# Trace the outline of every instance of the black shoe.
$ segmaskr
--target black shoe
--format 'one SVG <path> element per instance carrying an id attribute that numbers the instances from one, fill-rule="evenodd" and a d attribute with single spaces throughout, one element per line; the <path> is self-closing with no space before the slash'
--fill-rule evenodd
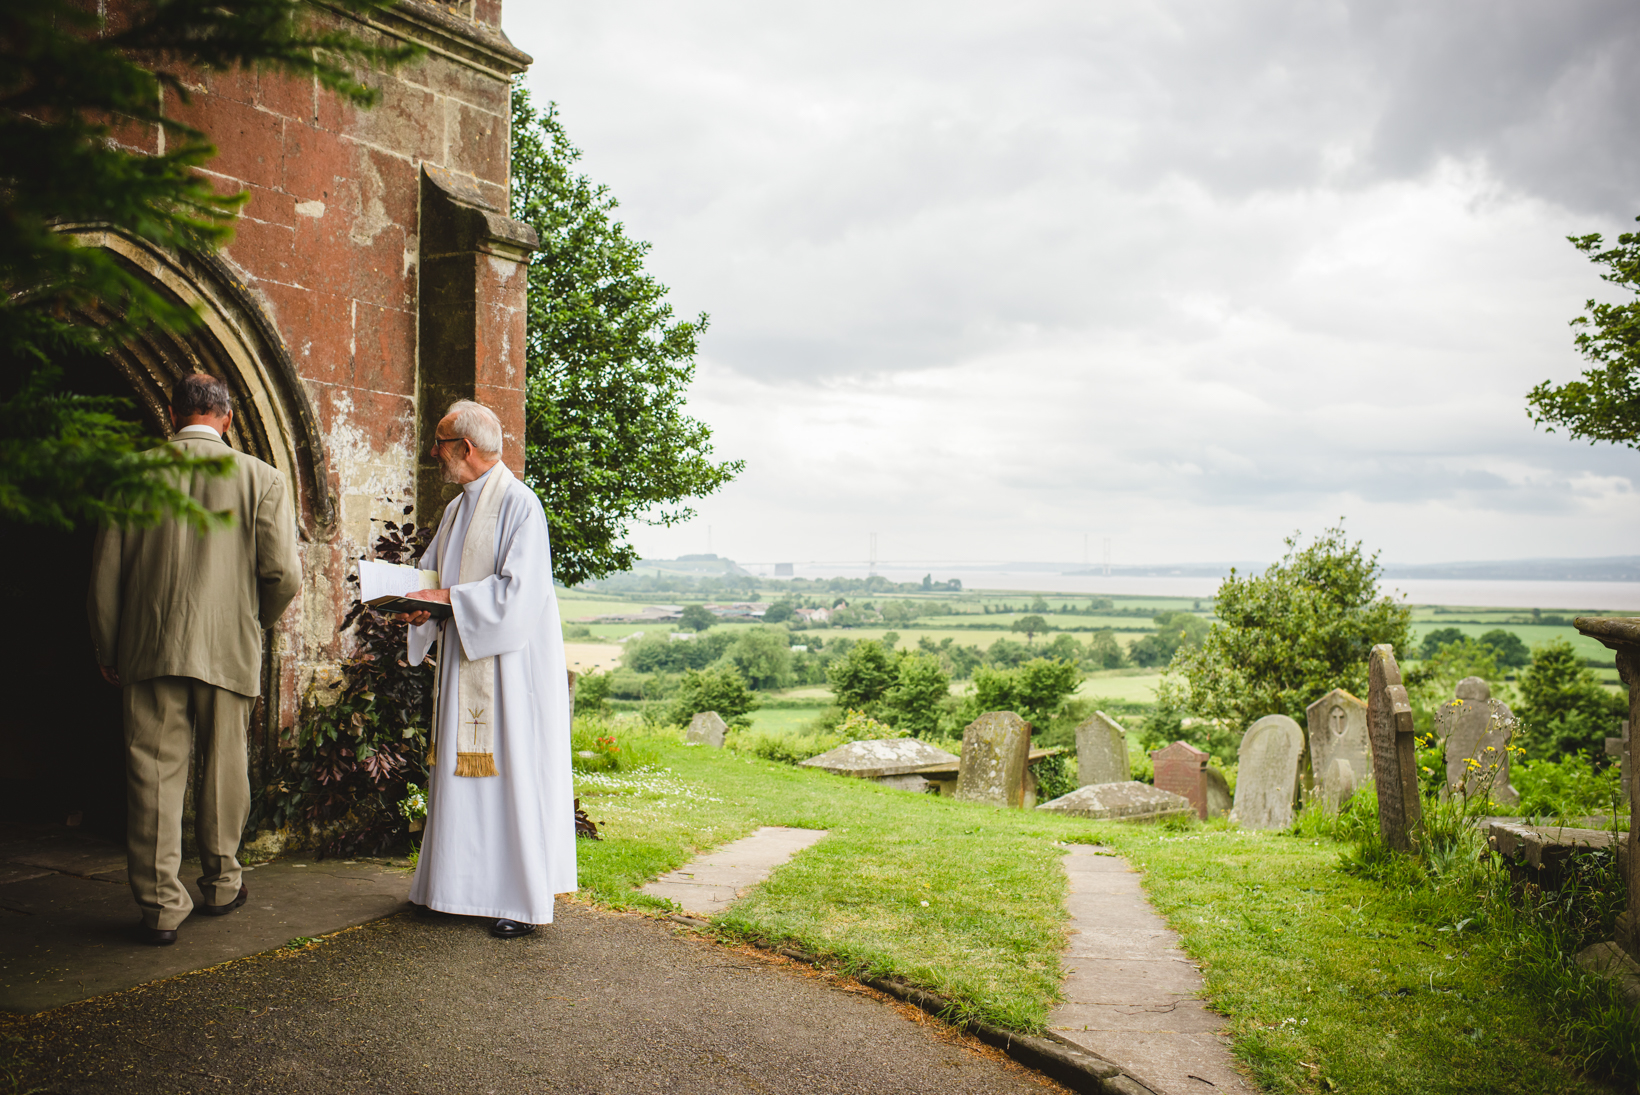
<path id="1" fill-rule="evenodd" d="M 213 916 L 221 916 L 230 913 L 244 905 L 248 898 L 248 888 L 242 883 L 235 900 L 221 905 L 211 905 L 207 904 L 196 907 L 196 911 L 204 915 Z"/>
<path id="2" fill-rule="evenodd" d="M 138 941 L 155 946 L 166 946 L 174 944 L 177 940 L 178 932 L 174 929 L 160 929 L 141 924 L 136 927 L 135 934 Z"/>
<path id="3" fill-rule="evenodd" d="M 522 923 L 504 918 L 495 921 L 490 930 L 491 934 L 499 938 L 515 938 L 529 935 L 535 932 L 535 925 Z"/>

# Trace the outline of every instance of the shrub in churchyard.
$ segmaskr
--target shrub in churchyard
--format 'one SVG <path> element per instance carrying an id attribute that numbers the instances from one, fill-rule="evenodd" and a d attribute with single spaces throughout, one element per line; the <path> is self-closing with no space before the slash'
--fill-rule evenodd
<path id="1" fill-rule="evenodd" d="M 733 665 L 717 665 L 704 670 L 690 670 L 684 674 L 671 705 L 670 720 L 677 725 L 687 724 L 696 714 L 714 710 L 731 728 L 745 728 L 750 726 L 749 712 L 758 706 L 757 698 Z"/>

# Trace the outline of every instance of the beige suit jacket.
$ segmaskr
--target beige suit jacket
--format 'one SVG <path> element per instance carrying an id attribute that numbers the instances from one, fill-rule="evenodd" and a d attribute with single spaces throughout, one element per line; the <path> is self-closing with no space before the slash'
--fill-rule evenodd
<path id="1" fill-rule="evenodd" d="M 205 510 L 230 512 L 233 525 L 203 533 L 169 518 L 151 529 L 104 528 L 94 547 L 88 614 L 99 663 L 116 667 L 123 685 L 161 676 L 192 677 L 246 696 L 260 695 L 264 629 L 273 627 L 301 586 L 300 563 L 296 552 L 294 518 L 283 475 L 270 465 L 208 437 L 184 436 L 168 443 L 196 456 L 232 455 L 236 465 L 228 476 L 193 475 L 185 488 Z"/>

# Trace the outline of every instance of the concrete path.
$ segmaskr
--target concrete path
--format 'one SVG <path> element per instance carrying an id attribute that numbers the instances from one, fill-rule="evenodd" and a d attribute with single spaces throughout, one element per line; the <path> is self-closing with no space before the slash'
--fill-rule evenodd
<path id="1" fill-rule="evenodd" d="M 251 896 L 245 908 L 224 917 L 191 916 L 180 928 L 178 943 L 164 948 L 133 943 L 129 934 L 140 918 L 125 878 L 125 854 L 117 846 L 62 829 L 8 832 L 0 842 L 0 1010 L 36 1012 L 279 947 L 294 938 L 320 936 L 404 909 L 411 874 L 376 862 L 286 860 L 248 869 L 244 879 Z M 197 906 L 202 900 L 192 881 L 200 875 L 198 863 L 186 863 L 182 872 Z"/>
<path id="2" fill-rule="evenodd" d="M 751 888 L 767 879 L 772 871 L 827 835 L 827 831 L 781 827 L 761 827 L 750 836 L 723 846 L 676 871 L 671 872 L 641 888 L 648 895 L 674 900 L 688 913 L 707 918 L 721 912 Z"/>
<path id="3" fill-rule="evenodd" d="M 1050 1014 L 1049 1027 L 1065 1039 L 1124 1068 L 1164 1095 L 1202 1095 L 1212 1092 L 1252 1095 L 1256 1089 L 1233 1068 L 1222 1017 L 1208 1011 L 1200 998 L 1204 983 L 1199 971 L 1178 946 L 1178 938 L 1149 904 L 1141 889 L 1139 877 L 1122 857 L 1085 845 L 1072 845 L 1063 861 L 1071 885 L 1068 901 L 1072 932 L 1064 962 L 1069 972 L 1063 986 L 1068 1001 Z"/>
<path id="4" fill-rule="evenodd" d="M 812 1094 L 817 1092 L 902 1093 L 906 1095 L 1033 1095 L 1065 1090 L 907 1008 L 894 1008 L 872 993 L 756 951 L 720 946 L 663 921 L 599 911 L 559 900 L 556 922 L 523 939 L 490 938 L 487 922 L 463 918 L 419 920 L 407 914 L 374 922 L 303 951 L 283 950 L 3 1024 L 0 1050 L 17 1090 L 69 1095 L 370 1092 L 374 1095 L 612 1095 L 619 1092 Z M 265 915 L 251 906 L 222 919 L 251 921 Z"/>

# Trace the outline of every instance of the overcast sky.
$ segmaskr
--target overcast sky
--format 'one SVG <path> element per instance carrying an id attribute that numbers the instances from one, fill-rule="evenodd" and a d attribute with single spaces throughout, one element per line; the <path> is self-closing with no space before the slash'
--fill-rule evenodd
<path id="1" fill-rule="evenodd" d="M 654 243 L 650 264 L 680 314 L 710 313 L 689 410 L 714 428 L 718 456 L 746 460 L 746 472 L 683 527 L 637 530 L 636 544 L 655 557 L 709 549 L 743 561 L 864 559 L 875 531 L 880 559 L 1077 560 L 1109 538 L 1114 563 L 1274 559 L 1291 531 L 1317 532 L 1336 519 L 1393 562 L 1637 553 L 1640 453 L 1533 430 L 1523 400 L 1533 383 L 1580 372 L 1567 323 L 1590 296 L 1615 299 L 1566 235 L 1626 230 L 1640 211 L 1640 6 L 1630 1 L 1099 2 L 739 4 L 669 0 L 510 0 L 505 29 L 536 60 L 529 79 L 538 100 L 557 100 L 588 175 L 612 188 L 630 234 Z"/>

